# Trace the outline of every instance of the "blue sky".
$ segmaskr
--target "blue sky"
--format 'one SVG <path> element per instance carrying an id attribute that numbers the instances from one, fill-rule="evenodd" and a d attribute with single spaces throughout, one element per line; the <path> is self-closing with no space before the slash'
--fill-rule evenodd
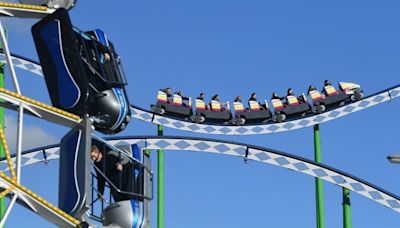
<path id="1" fill-rule="evenodd" d="M 396 1 L 386 1 L 378 3 L 374 1 L 270 1 L 173 1 L 168 2 L 130 1 L 113 4 L 78 1 L 77 7 L 71 11 L 73 23 L 83 30 L 102 28 L 114 43 L 122 58 L 129 84 L 127 88 L 131 103 L 146 108 L 155 102 L 157 89 L 168 86 L 194 97 L 204 91 L 208 99 L 217 92 L 223 100 L 232 100 L 239 94 L 245 99 L 253 92 L 257 92 L 260 99 L 268 99 L 273 91 L 283 94 L 290 86 L 298 93 L 304 92 L 311 83 L 321 88 L 323 80 L 329 79 L 333 82 L 348 81 L 360 84 L 367 95 L 399 83 L 400 63 L 400 3 Z M 212 227 L 315 227 L 314 179 L 308 176 L 272 166 L 251 162 L 246 165 L 242 159 L 207 154 L 179 152 L 168 152 L 165 156 L 165 227 L 181 228 Z M 400 194 L 400 167 L 387 162 L 386 155 L 400 151 L 398 111 L 400 107 L 398 99 L 388 103 L 321 125 L 323 163 L 360 177 L 394 193 Z M 164 134 L 194 136 L 232 140 L 271 148 L 313 159 L 313 135 L 311 127 L 291 132 L 252 136 L 208 136 L 166 129 Z M 400 215 L 359 195 L 352 194 L 352 219 L 354 228 L 393 228 L 400 223 Z M 57 161 L 46 166 L 40 165 L 24 168 L 23 183 L 54 203 L 57 202 Z M 29 27 L 35 20 L 7 20 L 11 48 L 14 52 L 37 59 Z M 325 182 L 324 186 L 326 227 L 342 227 L 341 189 Z M 24 94 L 48 103 L 49 99 L 42 79 L 18 70 Z M 13 210 L 9 222 L 10 227 L 34 226 L 52 227 L 52 225 L 18 207 Z M 27 126 L 41 126 L 49 136 L 60 138 L 68 129 L 28 117 Z M 126 130 L 118 135 L 156 134 L 156 127 L 139 121 L 132 121 Z M 152 205 L 152 222 L 156 227 L 156 198 Z M 153 152 L 153 167 L 156 172 L 156 154 Z"/>

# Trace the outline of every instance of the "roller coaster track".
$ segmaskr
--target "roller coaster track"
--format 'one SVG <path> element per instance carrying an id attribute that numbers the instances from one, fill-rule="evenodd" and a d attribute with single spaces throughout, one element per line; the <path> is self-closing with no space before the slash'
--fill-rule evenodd
<path id="1" fill-rule="evenodd" d="M 278 166 L 284 168 L 297 172 L 320 178 L 335 185 L 346 188 L 395 211 L 400 213 L 400 197 L 393 194 L 361 179 L 331 167 L 305 158 L 279 151 L 247 144 L 203 138 L 166 136 L 130 136 L 126 137 L 116 137 L 107 139 L 108 143 L 113 145 L 120 144 L 138 144 L 144 149 L 154 149 L 175 150 L 198 152 L 202 152 L 233 156 Z M 59 149 L 57 144 L 45 147 L 38 148 L 22 152 L 24 160 L 23 165 L 27 165 L 46 162 L 59 158 Z M 5 159 L 0 162 L 0 171 L 7 171 L 7 164 Z"/>
<path id="2" fill-rule="evenodd" d="M 204 124 L 199 124 L 188 121 L 160 115 L 148 110 L 135 106 L 131 106 L 132 117 L 143 121 L 175 129 L 199 133 L 211 134 L 234 135 L 243 135 L 266 134 L 288 131 L 312 126 L 318 124 L 324 123 L 374 106 L 391 100 L 400 96 L 400 84 L 373 94 L 364 98 L 360 101 L 348 104 L 318 115 L 311 114 L 302 118 L 295 119 L 280 123 L 273 123 L 273 122 L 257 125 L 234 126 L 228 125 Z M 38 75 L 43 75 L 40 64 L 33 60 L 18 55 L 12 54 L 12 60 L 16 67 L 26 70 Z M 1 53 L 0 57 L 4 57 Z"/>

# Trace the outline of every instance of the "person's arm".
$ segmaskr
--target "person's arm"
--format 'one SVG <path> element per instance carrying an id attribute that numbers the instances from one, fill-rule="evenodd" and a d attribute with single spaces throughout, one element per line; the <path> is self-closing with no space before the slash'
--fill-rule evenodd
<path id="1" fill-rule="evenodd" d="M 97 179 L 97 189 L 99 196 L 103 198 L 104 191 L 105 185 L 105 179 L 100 172 L 96 169 L 95 168 Z M 96 168 L 100 168 L 98 167 L 96 166 Z"/>
<path id="2" fill-rule="evenodd" d="M 110 53 L 110 51 L 108 47 L 99 42 L 95 42 L 96 44 L 96 48 L 97 46 L 98 51 L 104 54 L 105 53 Z"/>
<path id="3" fill-rule="evenodd" d="M 123 165 L 124 165 L 130 162 L 130 158 L 126 155 L 122 153 L 118 152 L 120 151 L 114 151 L 112 150 L 107 153 L 110 155 L 112 155 L 115 159 L 116 157 L 115 163 L 119 163 Z"/>
<path id="4" fill-rule="evenodd" d="M 101 54 L 103 54 L 106 61 L 109 61 L 111 58 L 111 53 L 108 47 L 104 45 L 99 42 L 96 42 L 97 48 Z"/>

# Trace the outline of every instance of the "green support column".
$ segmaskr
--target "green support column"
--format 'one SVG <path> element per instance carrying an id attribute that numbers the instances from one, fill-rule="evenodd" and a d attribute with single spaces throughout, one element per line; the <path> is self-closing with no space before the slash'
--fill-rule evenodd
<path id="1" fill-rule="evenodd" d="M 164 226 L 164 172 L 163 174 L 164 166 L 164 153 L 162 149 L 159 149 L 158 152 L 158 193 L 157 204 L 158 208 L 157 219 L 157 227 L 159 228 L 163 228 Z M 158 136 L 162 136 L 163 134 L 163 127 L 162 125 L 158 125 Z"/>
<path id="2" fill-rule="evenodd" d="M 351 216 L 350 199 L 350 190 L 343 188 L 343 227 L 346 228 L 350 228 L 352 227 L 351 220 Z"/>
<path id="3" fill-rule="evenodd" d="M 4 88 L 4 74 L 5 64 L 4 62 L 0 62 L 0 88 Z M 5 199 L 4 197 L 0 199 L 0 218 L 2 219 L 4 215 L 6 209 L 5 204 Z M 4 119 L 5 117 L 4 112 L 5 114 L 4 108 L 0 108 L 0 124 L 4 132 Z M 5 152 L 3 148 L 3 144 L 2 146 L 0 142 L 0 157 L 5 157 Z M 0 46 L 1 50 L 3 48 L 0 41 Z"/>
<path id="4" fill-rule="evenodd" d="M 325 228 L 324 215 L 323 191 L 323 189 L 322 180 L 319 178 L 315 178 L 316 196 L 316 203 L 317 223 L 317 228 Z M 314 125 L 314 140 L 315 158 L 315 162 L 320 163 L 321 161 L 321 155 L 320 136 L 319 125 L 317 124 L 318 125 Z"/>

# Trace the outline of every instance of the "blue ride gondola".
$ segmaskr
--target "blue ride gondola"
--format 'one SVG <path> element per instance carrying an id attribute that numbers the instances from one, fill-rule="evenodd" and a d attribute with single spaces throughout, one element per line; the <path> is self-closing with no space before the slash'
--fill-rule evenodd
<path id="1" fill-rule="evenodd" d="M 127 83 L 122 66 L 121 60 L 112 43 L 101 30 L 96 30 L 87 32 L 83 32 L 72 26 L 68 13 L 66 9 L 62 8 L 35 24 L 32 28 L 32 32 L 39 57 L 43 70 L 47 86 L 53 106 L 81 116 L 89 115 L 93 121 L 94 127 L 99 131 L 106 134 L 114 134 L 124 129 L 130 120 L 130 105 L 126 94 L 125 87 Z"/>

